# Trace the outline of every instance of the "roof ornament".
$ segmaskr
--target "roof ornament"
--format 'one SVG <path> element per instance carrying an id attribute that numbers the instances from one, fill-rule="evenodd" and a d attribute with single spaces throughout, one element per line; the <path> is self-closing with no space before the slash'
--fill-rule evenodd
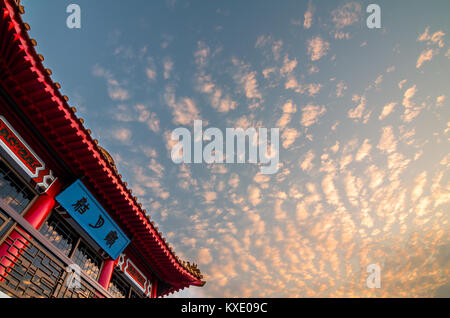
<path id="1" fill-rule="evenodd" d="M 20 0 L 13 0 L 14 3 L 18 9 L 20 14 L 24 14 L 25 12 L 24 7 L 20 4 Z"/>
<path id="2" fill-rule="evenodd" d="M 194 264 L 189 264 L 191 263 L 187 261 L 184 265 L 192 274 L 198 278 L 202 279 L 203 277 L 197 265 L 198 264 L 192 263 Z"/>
<path id="3" fill-rule="evenodd" d="M 98 145 L 97 145 L 103 156 L 110 165 L 114 170 L 116 174 L 118 174 L 118 170 L 117 168 L 114 160 L 107 150 L 106 150 L 102 147 Z"/>

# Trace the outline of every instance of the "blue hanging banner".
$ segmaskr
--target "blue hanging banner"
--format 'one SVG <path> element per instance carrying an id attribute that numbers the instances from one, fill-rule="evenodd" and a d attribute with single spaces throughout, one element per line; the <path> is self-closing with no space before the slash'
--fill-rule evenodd
<path id="1" fill-rule="evenodd" d="M 79 179 L 55 198 L 60 204 L 70 215 L 105 252 L 114 260 L 118 258 L 130 241 L 127 237 L 100 204 L 83 184 Z"/>

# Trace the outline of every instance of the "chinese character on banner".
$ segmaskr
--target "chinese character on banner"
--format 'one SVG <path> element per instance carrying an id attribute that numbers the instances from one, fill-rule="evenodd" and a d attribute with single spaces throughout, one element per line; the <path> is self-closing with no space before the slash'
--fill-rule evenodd
<path id="1" fill-rule="evenodd" d="M 89 224 L 90 227 L 96 229 L 97 229 L 103 226 L 104 222 L 104 218 L 100 215 L 95 225 L 91 224 Z"/>
<path id="2" fill-rule="evenodd" d="M 82 198 L 72 205 L 73 206 L 75 211 L 81 213 L 79 214 L 84 214 L 88 209 L 89 211 L 89 204 L 87 203 L 87 199 L 84 197 L 82 197 Z"/>
<path id="3" fill-rule="evenodd" d="M 112 246 L 116 241 L 118 239 L 118 235 L 116 231 L 110 231 L 107 235 L 104 240 L 108 243 L 105 243 L 111 248 Z"/>

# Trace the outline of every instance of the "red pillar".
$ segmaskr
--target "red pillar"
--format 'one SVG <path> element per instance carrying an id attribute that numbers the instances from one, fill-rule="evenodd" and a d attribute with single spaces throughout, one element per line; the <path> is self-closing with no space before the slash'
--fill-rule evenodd
<path id="1" fill-rule="evenodd" d="M 26 213 L 24 217 L 34 228 L 39 229 L 55 205 L 55 198 L 63 186 L 57 178 L 47 190 L 47 191 L 41 194 Z M 0 282 L 7 274 L 13 265 L 17 260 L 16 257 L 21 253 L 27 242 L 26 236 L 24 239 L 24 234 L 20 234 L 18 231 L 14 230 L 4 242 L 0 245 Z"/>
<path id="2" fill-rule="evenodd" d="M 55 198 L 59 193 L 62 187 L 62 185 L 57 178 L 52 184 L 47 190 L 47 191 L 41 194 L 35 202 L 26 213 L 24 217 L 34 228 L 39 229 L 47 217 L 55 206 Z"/>
<path id="3" fill-rule="evenodd" d="M 108 290 L 112 275 L 116 264 L 118 259 L 114 260 L 110 258 L 106 260 L 103 266 L 98 283 L 107 290 Z"/>
<path id="4" fill-rule="evenodd" d="M 152 283 L 151 290 L 151 298 L 157 298 L 157 288 L 158 282 L 157 278 L 154 278 Z"/>

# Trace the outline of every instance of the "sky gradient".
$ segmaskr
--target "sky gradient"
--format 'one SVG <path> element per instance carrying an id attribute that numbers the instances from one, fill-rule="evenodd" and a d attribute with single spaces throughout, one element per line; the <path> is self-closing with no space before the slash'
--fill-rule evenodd
<path id="1" fill-rule="evenodd" d="M 31 26 L 30 35 L 38 41 L 37 51 L 45 57 L 44 65 L 53 71 L 52 79 L 62 84 L 62 90 L 99 143 L 111 153 L 121 173 L 159 228 L 181 258 L 198 263 L 207 283 L 203 288 L 191 288 L 175 295 L 194 297 L 416 297 L 450 296 L 450 163 L 449 146 L 450 50 L 448 45 L 450 1 L 376 1 L 381 8 L 381 29 L 368 29 L 366 7 L 373 1 L 152 1 L 22 0 L 26 12 L 22 18 Z M 173 164 L 170 155 L 172 130 L 178 127 L 192 128 L 194 119 L 202 119 L 205 127 L 280 128 L 279 171 L 272 175 L 262 175 L 257 164 Z M 81 6 L 81 29 L 66 28 L 66 8 L 71 2 Z M 381 289 L 371 289 L 366 286 L 367 268 L 371 263 L 381 266 Z"/>

